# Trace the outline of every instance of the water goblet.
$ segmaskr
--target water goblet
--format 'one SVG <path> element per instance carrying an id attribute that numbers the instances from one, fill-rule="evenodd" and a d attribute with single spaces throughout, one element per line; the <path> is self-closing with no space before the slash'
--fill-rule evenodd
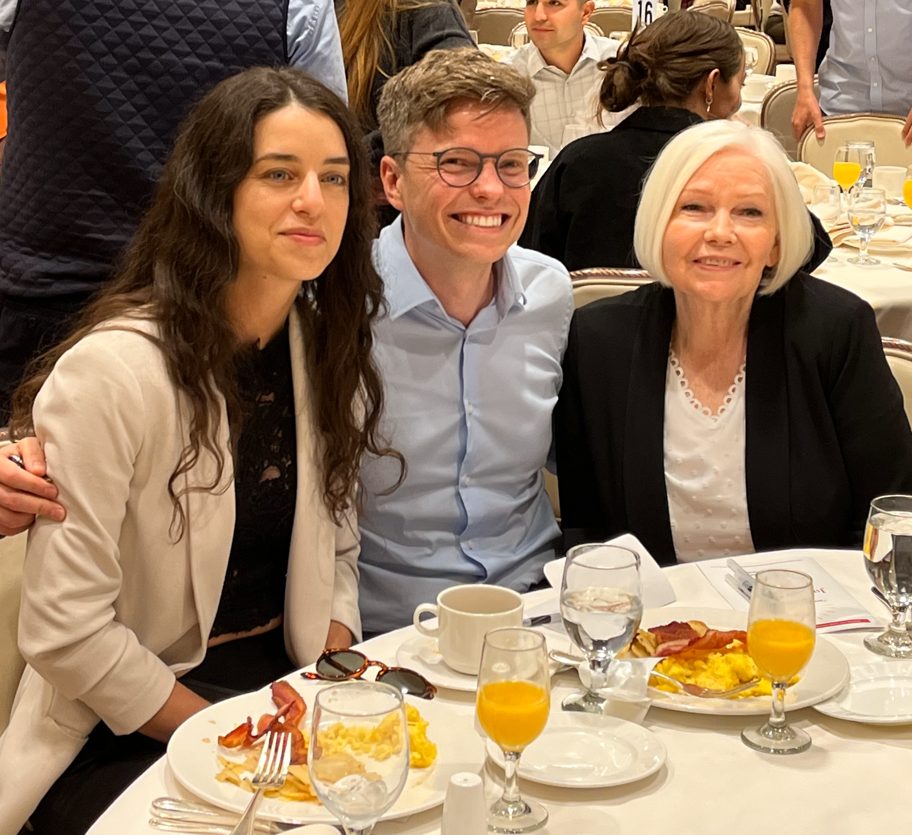
<path id="1" fill-rule="evenodd" d="M 743 743 L 763 753 L 788 754 L 804 751 L 811 745 L 811 738 L 806 732 L 788 725 L 785 714 L 785 698 L 787 685 L 807 664 L 813 653 L 816 636 L 816 613 L 812 578 L 804 573 L 785 570 L 769 570 L 757 572 L 750 603 L 747 641 L 748 651 L 760 671 L 772 680 L 772 700 L 770 717 L 761 728 L 743 730 L 741 735 Z"/>
<path id="2" fill-rule="evenodd" d="M 858 160 L 861 165 L 861 172 L 858 179 L 857 185 L 860 187 L 873 187 L 873 174 L 876 163 L 876 155 L 874 142 L 869 140 L 856 140 L 847 142 L 851 155 Z"/>
<path id="3" fill-rule="evenodd" d="M 757 47 L 744 47 L 745 78 L 750 77 L 759 60 L 759 55 Z"/>
<path id="4" fill-rule="evenodd" d="M 368 835 L 376 822 L 392 805 L 401 793 L 407 779 L 409 767 L 409 737 L 402 693 L 389 685 L 375 682 L 353 681 L 324 688 L 317 694 L 313 710 L 311 738 L 308 753 L 308 767 L 313 788 L 321 802 L 337 817 L 347 835 Z M 369 732 L 378 739 L 377 745 L 365 745 L 360 742 Z"/>
<path id="5" fill-rule="evenodd" d="M 912 658 L 912 638 L 907 629 L 912 608 L 912 495 L 890 495 L 875 498 L 871 503 L 864 539 L 864 550 L 866 570 L 875 587 L 882 592 L 891 609 L 892 618 L 888 630 L 881 635 L 865 637 L 865 647 L 878 654 L 895 658 Z"/>
<path id="6" fill-rule="evenodd" d="M 807 208 L 819 219 L 826 230 L 830 230 L 839 223 L 843 212 L 841 191 L 839 185 L 825 185 L 821 184 L 813 187 L 811 204 Z M 831 253 L 826 260 L 838 263 L 838 258 Z"/>
<path id="7" fill-rule="evenodd" d="M 564 710 L 603 714 L 607 701 L 596 692 L 605 685 L 609 666 L 617 654 L 629 646 L 639 626 L 643 610 L 641 592 L 639 555 L 630 549 L 606 544 L 585 544 L 571 548 L 566 557 L 560 592 L 560 610 L 565 627 L 572 641 L 588 658 L 590 679 L 587 692 L 569 696 L 561 703 Z"/>
<path id="8" fill-rule="evenodd" d="M 488 828 L 494 832 L 515 833 L 528 832 L 542 827 L 548 821 L 548 812 L 541 804 L 521 797 L 517 782 L 517 769 L 522 751 L 539 736 L 547 723 L 550 706 L 550 676 L 545 638 L 540 632 L 516 627 L 504 627 L 490 631 L 485 635 L 477 685 L 476 712 L 479 723 L 487 736 L 499 746 L 503 752 L 505 781 L 503 795 L 488 811 Z"/>
<path id="9" fill-rule="evenodd" d="M 884 191 L 879 189 L 857 188 L 849 196 L 848 219 L 860 242 L 859 255 L 848 258 L 848 263 L 859 265 L 877 265 L 881 261 L 868 255 L 868 246 L 872 238 L 882 227 L 886 218 L 886 196 Z"/>

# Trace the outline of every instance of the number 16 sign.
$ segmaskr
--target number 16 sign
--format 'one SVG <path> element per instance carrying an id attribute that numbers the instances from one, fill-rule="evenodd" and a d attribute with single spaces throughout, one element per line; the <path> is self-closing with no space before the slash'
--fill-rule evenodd
<path id="1" fill-rule="evenodd" d="M 654 0 L 636 0 L 633 6 L 632 14 L 633 16 L 633 26 L 640 22 L 643 27 L 650 24 L 654 21 L 655 4 Z"/>

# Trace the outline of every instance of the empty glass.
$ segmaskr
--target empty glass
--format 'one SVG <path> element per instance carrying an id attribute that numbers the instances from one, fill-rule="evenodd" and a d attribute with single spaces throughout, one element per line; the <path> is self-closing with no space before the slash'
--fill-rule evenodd
<path id="1" fill-rule="evenodd" d="M 878 259 L 870 257 L 867 250 L 872 237 L 882 228 L 886 218 L 886 196 L 884 191 L 879 189 L 857 188 L 848 195 L 848 215 L 849 221 L 860 241 L 859 255 L 848 258 L 848 263 L 859 265 L 875 265 L 881 263 Z"/>

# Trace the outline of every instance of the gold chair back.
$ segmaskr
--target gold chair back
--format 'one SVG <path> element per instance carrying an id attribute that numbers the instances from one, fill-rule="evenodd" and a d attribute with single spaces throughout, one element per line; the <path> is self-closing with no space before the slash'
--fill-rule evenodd
<path id="1" fill-rule="evenodd" d="M 762 102 L 760 117 L 760 126 L 774 134 L 790 158 L 794 160 L 798 159 L 797 152 L 797 142 L 794 138 L 791 126 L 791 117 L 797 97 L 797 83 L 793 79 L 773 86 L 767 93 Z M 815 93 L 819 93 L 819 87 L 815 78 Z"/>
<path id="2" fill-rule="evenodd" d="M 797 159 L 811 165 L 830 176 L 836 151 L 839 146 L 853 140 L 870 140 L 874 142 L 877 165 L 907 166 L 912 162 L 912 151 L 906 148 L 900 134 L 904 123 L 903 117 L 880 113 L 859 113 L 827 117 L 824 121 L 826 136 L 822 142 L 817 140 L 812 128 L 808 128 L 797 144 Z"/>
<path id="3" fill-rule="evenodd" d="M 775 65 L 775 44 L 771 37 L 761 32 L 739 27 L 735 27 L 744 47 L 751 47 L 755 49 L 758 57 L 753 69 L 757 74 L 769 75 L 773 73 Z"/>
<path id="4" fill-rule="evenodd" d="M 520 23 L 524 23 L 524 15 L 520 9 L 504 8 L 489 8 L 475 11 L 474 20 L 474 27 L 478 34 L 478 44 L 510 45 L 510 39 L 513 29 Z"/>
<path id="5" fill-rule="evenodd" d="M 882 342 L 887 361 L 903 395 L 904 405 L 907 417 L 912 425 L 912 343 L 904 340 L 887 337 L 883 337 Z"/>
<path id="6" fill-rule="evenodd" d="M 620 268 L 588 268 L 571 272 L 574 307 L 578 309 L 594 301 L 623 294 L 655 280 L 645 270 Z"/>

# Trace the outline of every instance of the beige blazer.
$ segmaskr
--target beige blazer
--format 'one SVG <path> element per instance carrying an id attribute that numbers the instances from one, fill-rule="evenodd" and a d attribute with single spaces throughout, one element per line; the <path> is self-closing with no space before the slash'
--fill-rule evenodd
<path id="1" fill-rule="evenodd" d="M 186 440 L 187 410 L 168 379 L 161 353 L 150 339 L 134 331 L 155 332 L 150 322 L 110 323 L 82 340 L 61 358 L 36 400 L 34 422 L 69 516 L 63 524 L 39 520 L 29 537 L 19 624 L 19 646 L 28 664 L 20 682 L 8 727 L 0 742 L 0 798 L 0 835 L 15 834 L 51 785 L 75 757 L 100 718 L 117 734 L 131 733 L 151 718 L 169 697 L 176 677 L 201 662 L 218 604 L 234 529 L 234 492 L 225 407 L 221 403 L 219 449 L 228 462 L 219 489 L 190 492 L 182 501 L 186 515 L 185 534 L 177 543 L 168 533 L 173 509 L 165 487 Z M 323 505 L 318 440 L 315 434 L 300 322 L 293 313 L 290 329 L 297 439 L 297 497 L 286 590 L 285 639 L 290 656 L 301 665 L 312 662 L 323 647 L 331 618 L 340 621 L 359 636 L 356 523 L 336 526 Z M 206 452 L 182 484 L 200 486 L 212 482 L 215 459 Z"/>

